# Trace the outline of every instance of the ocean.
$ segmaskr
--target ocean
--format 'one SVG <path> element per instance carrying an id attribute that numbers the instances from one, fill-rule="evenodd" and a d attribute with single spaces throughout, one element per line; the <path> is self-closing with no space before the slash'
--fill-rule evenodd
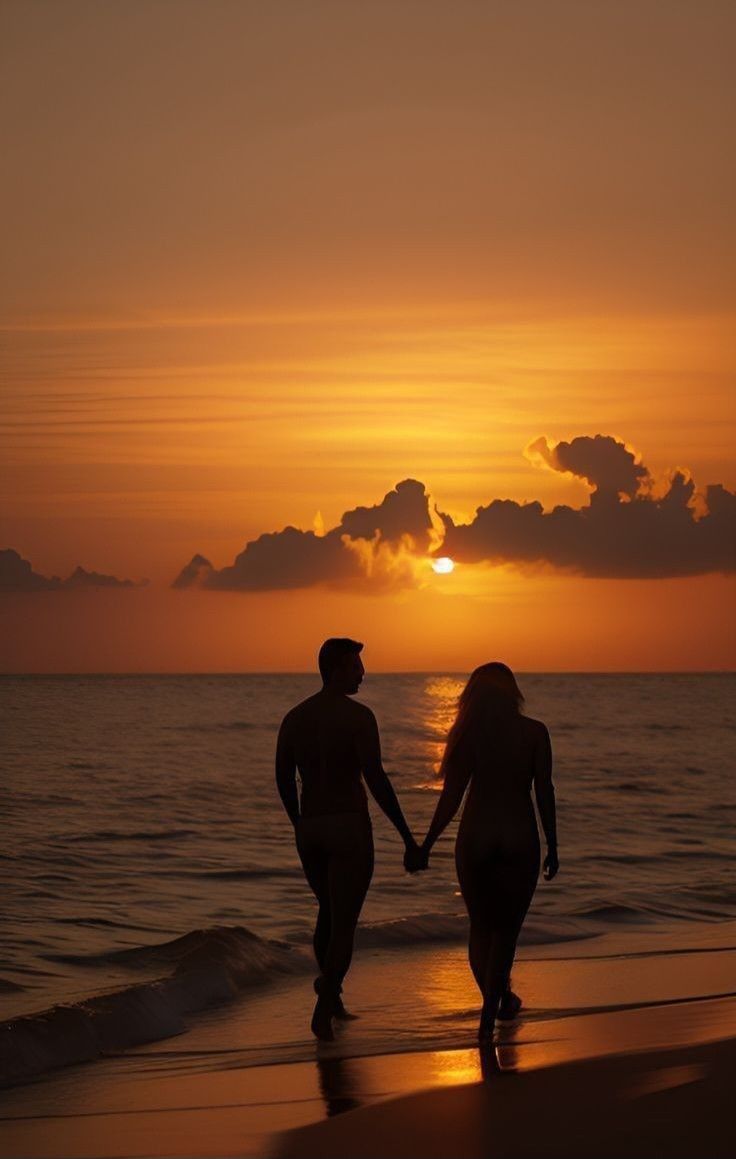
<path id="1" fill-rule="evenodd" d="M 0 1018 L 16 1030 L 12 1046 L 0 1049 L 8 1082 L 57 1064 L 105 1052 L 105 1033 L 113 1049 L 182 1032 L 213 1004 L 242 1001 L 269 984 L 306 986 L 314 971 L 308 951 L 315 904 L 303 878 L 272 775 L 276 730 L 285 711 L 319 687 L 311 675 L 125 676 L 1 677 L 3 842 L 0 858 L 4 932 L 0 952 Z M 690 931 L 736 918 L 733 849 L 736 676 L 729 674 L 518 674 L 528 713 L 547 722 L 553 745 L 561 869 L 554 883 L 540 882 L 521 939 L 524 954 L 561 945 L 569 956 L 610 932 Z M 377 866 L 359 931 L 358 946 L 390 963 L 392 953 L 443 943 L 461 946 L 467 929 L 452 858 L 456 820 L 436 848 L 430 872 L 410 877 L 402 871 L 402 843 L 386 819 L 372 807 Z M 465 678 L 455 674 L 367 674 L 358 698 L 374 709 L 380 727 L 384 760 L 410 825 L 421 840 L 435 806 L 443 743 Z M 252 1023 L 254 1060 L 271 1047 Z M 40 1021 L 46 1026 L 43 1051 L 37 1043 Z M 53 1035 L 62 1011 L 67 1031 Z M 308 1040 L 299 1026 L 299 1051 Z"/>

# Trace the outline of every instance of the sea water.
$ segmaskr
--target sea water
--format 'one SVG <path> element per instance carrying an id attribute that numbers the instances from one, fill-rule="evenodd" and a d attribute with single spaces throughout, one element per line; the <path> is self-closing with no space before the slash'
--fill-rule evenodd
<path id="1" fill-rule="evenodd" d="M 310 969 L 308 947 L 315 912 L 274 782 L 273 759 L 277 728 L 286 710 L 320 686 L 311 675 L 1 677 L 3 841 L 0 856 L 4 932 L 0 952 L 0 1017 L 9 1021 L 57 1006 L 84 1010 L 82 1055 L 91 1020 L 125 1023 L 137 1042 L 181 1031 L 192 1013 L 256 985 Z M 554 883 L 540 883 L 521 938 L 524 946 L 570 943 L 614 931 L 697 926 L 736 918 L 736 892 L 732 873 L 736 678 L 729 674 L 519 674 L 528 714 L 545 721 L 552 735 L 561 868 Z M 358 696 L 377 714 L 385 764 L 410 825 L 421 840 L 436 804 L 443 745 L 465 677 L 455 674 L 368 674 Z M 466 924 L 453 861 L 454 822 L 436 847 L 430 872 L 409 877 L 402 869 L 403 844 L 372 802 L 377 867 L 362 917 L 358 945 L 380 951 L 464 940 Z"/>

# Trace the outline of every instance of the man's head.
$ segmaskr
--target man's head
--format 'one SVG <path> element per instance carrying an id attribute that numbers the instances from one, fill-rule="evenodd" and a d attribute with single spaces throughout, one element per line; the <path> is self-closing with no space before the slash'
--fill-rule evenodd
<path id="1" fill-rule="evenodd" d="M 349 695 L 357 692 L 365 671 L 360 655 L 364 644 L 348 638 L 328 638 L 321 647 L 318 658 L 319 670 L 326 688 Z"/>

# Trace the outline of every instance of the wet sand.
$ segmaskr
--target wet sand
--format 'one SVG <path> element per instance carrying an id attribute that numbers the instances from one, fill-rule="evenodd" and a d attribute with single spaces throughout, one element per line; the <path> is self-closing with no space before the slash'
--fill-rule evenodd
<path id="1" fill-rule="evenodd" d="M 694 1156 L 724 1157 L 733 1155 L 732 1118 L 736 1039 L 665 1052 L 638 1053 L 583 1061 L 523 1073 L 491 1072 L 483 1082 L 406 1096 L 333 1118 L 328 1122 L 294 1131 L 278 1141 L 269 1154 L 274 1159 L 338 1159 L 381 1156 L 387 1159 L 478 1159 L 499 1156 L 611 1157 Z"/>
<path id="2" fill-rule="evenodd" d="M 350 1027 L 336 1048 L 312 1049 L 310 1061 L 246 1066 L 241 1052 L 207 1051 L 204 1035 L 200 1051 L 182 1055 L 175 1039 L 86 1066 L 75 1066 L 0 1094 L 0 1156 L 31 1159 L 154 1156 L 338 1156 L 623 1155 L 724 1155 L 731 1152 L 730 1123 L 736 1035 L 736 1000 L 725 980 L 733 978 L 736 952 L 725 947 L 680 954 L 668 938 L 657 955 L 612 957 L 588 964 L 590 993 L 579 990 L 586 976 L 579 965 L 562 960 L 529 963 L 528 981 L 543 977 L 569 994 L 577 979 L 576 999 L 589 1006 L 600 1001 L 601 971 L 605 971 L 608 1008 L 537 1018 L 532 1014 L 500 1032 L 493 1056 L 483 1059 L 470 1044 L 470 1025 L 463 1048 L 408 1050 L 350 1057 Z M 456 976 L 460 965 L 458 949 L 437 947 L 425 951 L 441 974 Z M 237 1033 L 237 1011 L 225 1009 L 209 1027 L 209 1043 Z M 380 972 L 363 963 L 364 983 L 380 981 Z M 723 927 L 710 932 L 724 947 Z M 392 977 L 403 966 L 399 955 L 391 968 Z"/>

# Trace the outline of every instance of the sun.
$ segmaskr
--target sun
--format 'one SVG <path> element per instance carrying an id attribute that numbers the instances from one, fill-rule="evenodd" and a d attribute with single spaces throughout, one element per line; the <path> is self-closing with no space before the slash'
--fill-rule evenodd
<path id="1" fill-rule="evenodd" d="M 441 557 L 432 561 L 432 568 L 436 574 L 449 574 L 455 569 L 455 563 L 450 557 Z"/>

